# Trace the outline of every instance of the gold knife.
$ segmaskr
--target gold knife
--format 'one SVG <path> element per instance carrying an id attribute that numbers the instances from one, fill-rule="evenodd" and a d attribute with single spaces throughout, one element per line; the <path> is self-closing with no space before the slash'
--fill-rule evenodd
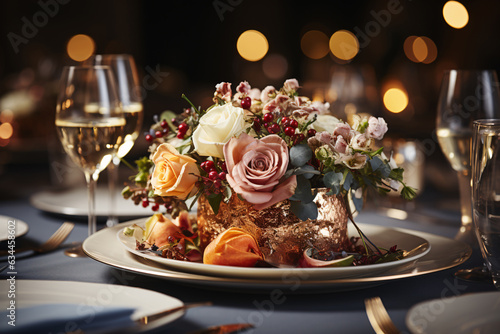
<path id="1" fill-rule="evenodd" d="M 205 306 L 211 306 L 213 302 L 199 302 L 201 303 L 197 303 L 185 304 L 181 306 L 164 311 L 154 314 L 146 316 L 143 317 L 134 321 L 136 324 L 141 325 L 145 325 L 152 322 L 162 318 L 176 313 L 183 312 L 188 309 L 196 307 Z"/>
<path id="2" fill-rule="evenodd" d="M 243 323 L 239 324 L 230 324 L 215 326 L 204 329 L 191 332 L 187 333 L 190 334 L 233 334 L 242 332 L 248 329 L 254 328 L 254 326 L 250 324 L 246 323 Z"/>

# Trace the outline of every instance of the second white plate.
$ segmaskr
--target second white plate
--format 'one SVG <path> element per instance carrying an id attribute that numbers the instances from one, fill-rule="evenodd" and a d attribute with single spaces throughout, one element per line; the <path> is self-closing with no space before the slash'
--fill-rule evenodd
<path id="1" fill-rule="evenodd" d="M 19 237 L 27 233 L 29 229 L 28 224 L 16 218 L 0 215 L 0 241 L 8 240 L 9 236 Z"/>
<path id="2" fill-rule="evenodd" d="M 401 260 L 384 263 L 360 266 L 321 268 L 255 268 L 237 267 L 214 265 L 163 258 L 159 256 L 138 251 L 134 248 L 136 247 L 135 238 L 123 235 L 123 228 L 118 231 L 117 236 L 120 242 L 125 248 L 129 252 L 156 262 L 175 270 L 217 277 L 226 277 L 260 279 L 281 279 L 290 275 L 295 275 L 299 272 L 314 280 L 356 277 L 361 277 L 369 275 L 378 274 L 391 269 L 404 266 L 410 266 L 419 258 L 429 252 L 431 247 L 428 241 L 421 237 L 385 227 L 370 225 L 363 225 L 362 230 L 377 246 L 387 248 L 387 249 L 396 244 L 400 249 L 411 250 L 419 246 L 421 247 L 412 255 Z M 144 224 L 144 219 L 139 219 L 128 223 L 136 223 L 140 226 Z M 357 236 L 357 232 L 353 231 L 349 228 L 349 235 L 353 236 Z"/>

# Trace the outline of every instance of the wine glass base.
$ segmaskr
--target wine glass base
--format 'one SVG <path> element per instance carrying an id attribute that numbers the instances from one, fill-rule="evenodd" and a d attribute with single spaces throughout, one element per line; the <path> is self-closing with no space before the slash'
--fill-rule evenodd
<path id="1" fill-rule="evenodd" d="M 66 249 L 64 253 L 66 256 L 73 257 L 87 257 L 86 253 L 83 251 L 82 244 L 80 244 L 76 246 L 71 248 Z"/>
<path id="2" fill-rule="evenodd" d="M 454 274 L 457 278 L 468 281 L 477 282 L 486 282 L 491 283 L 492 281 L 492 277 L 489 271 L 486 267 L 482 266 L 484 267 L 476 267 L 468 269 L 463 269 L 459 270 Z"/>

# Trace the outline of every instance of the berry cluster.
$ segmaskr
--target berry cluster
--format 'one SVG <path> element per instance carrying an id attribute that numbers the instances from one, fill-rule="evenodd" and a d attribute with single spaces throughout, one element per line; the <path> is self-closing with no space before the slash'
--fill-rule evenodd
<path id="1" fill-rule="evenodd" d="M 286 140 L 288 139 L 289 144 L 292 146 L 296 145 L 304 141 L 306 138 L 314 136 L 316 134 L 316 130 L 312 129 L 307 130 L 304 135 L 299 127 L 299 123 L 296 119 L 285 116 L 280 118 L 273 115 L 273 113 L 266 113 L 261 118 L 255 117 L 252 125 L 255 131 L 259 133 L 266 131 L 270 134 L 275 134 L 279 135 Z"/>
<path id="2" fill-rule="evenodd" d="M 217 193 L 221 193 L 223 188 L 223 183 L 226 179 L 227 171 L 226 163 L 222 161 L 218 161 L 217 164 L 211 160 L 206 160 L 199 165 L 205 173 L 206 176 L 201 176 L 201 181 L 204 185 L 206 195 Z"/>

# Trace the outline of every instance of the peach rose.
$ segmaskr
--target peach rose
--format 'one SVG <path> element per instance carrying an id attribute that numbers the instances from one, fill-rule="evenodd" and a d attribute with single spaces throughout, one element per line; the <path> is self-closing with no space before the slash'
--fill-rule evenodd
<path id="1" fill-rule="evenodd" d="M 196 182 L 198 181 L 199 171 L 195 160 L 190 157 L 181 154 L 171 145 L 167 143 L 162 143 L 156 150 L 152 157 L 155 167 L 152 175 L 151 182 L 154 190 L 154 194 L 161 196 L 171 196 L 181 199 L 185 199 L 192 192 Z"/>
<path id="2" fill-rule="evenodd" d="M 289 154 L 287 145 L 283 139 L 276 135 L 270 135 L 258 140 L 244 133 L 237 138 L 232 138 L 224 147 L 224 155 L 228 171 L 227 180 L 235 192 L 239 194 L 247 201 L 253 204 L 256 210 L 260 210 L 268 207 L 276 203 L 287 199 L 293 195 L 297 184 L 295 175 L 290 177 L 285 180 L 281 180 L 286 171 L 289 160 Z"/>
<path id="3" fill-rule="evenodd" d="M 232 227 L 222 233 L 207 246 L 204 252 L 203 259 L 203 263 L 208 264 L 232 266 L 251 267 L 255 266 L 258 260 L 263 260 L 263 256 L 254 237 L 244 230 L 239 228 Z"/>

